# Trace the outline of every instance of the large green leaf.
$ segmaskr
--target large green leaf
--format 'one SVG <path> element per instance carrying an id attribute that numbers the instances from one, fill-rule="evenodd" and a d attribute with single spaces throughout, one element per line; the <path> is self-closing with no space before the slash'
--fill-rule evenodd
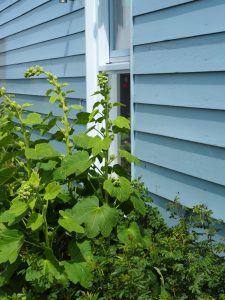
<path id="1" fill-rule="evenodd" d="M 92 162 L 89 158 L 89 156 L 88 152 L 84 151 L 79 151 L 71 155 L 67 155 L 63 160 L 60 167 L 54 172 L 54 179 L 65 179 L 69 176 L 75 173 L 77 175 L 81 174 L 82 173 L 88 169 L 92 164 Z"/>
<path id="2" fill-rule="evenodd" d="M 0 264 L 9 261 L 11 264 L 15 262 L 18 256 L 20 249 L 22 246 L 24 242 L 24 237 L 22 233 L 17 230 L 13 229 L 8 229 L 5 227 L 0 226 Z"/>
<path id="3" fill-rule="evenodd" d="M 93 256 L 91 248 L 91 244 L 89 240 L 85 240 L 85 241 L 80 243 L 75 240 L 69 241 L 68 250 L 72 260 L 78 262 L 90 261 L 93 257 Z"/>
<path id="4" fill-rule="evenodd" d="M 138 244 L 142 245 L 143 243 L 143 239 L 138 226 L 137 223 L 133 222 L 132 222 L 130 226 L 131 227 L 126 228 L 124 225 L 120 226 L 119 225 L 117 230 L 118 234 L 118 237 L 121 242 L 126 245 L 130 246 L 134 246 Z"/>
<path id="5" fill-rule="evenodd" d="M 76 284 L 79 282 L 83 287 L 87 288 L 91 286 L 93 277 L 90 266 L 87 262 L 64 262 L 65 273 L 67 274 L 69 280 Z"/>
<path id="6" fill-rule="evenodd" d="M 29 179 L 29 182 L 33 187 L 38 188 L 40 183 L 40 178 L 38 173 L 34 171 L 33 171 Z"/>
<path id="7" fill-rule="evenodd" d="M 63 274 L 61 274 L 61 270 L 53 260 L 48 258 L 44 259 L 40 258 L 41 259 L 34 260 L 28 268 L 27 268 L 25 277 L 27 282 L 32 282 L 35 286 L 39 288 L 43 291 L 51 287 L 52 284 L 63 279 Z"/>
<path id="8" fill-rule="evenodd" d="M 111 143 L 111 139 L 109 138 L 105 138 L 103 141 L 99 136 L 95 136 L 93 137 L 88 135 L 84 133 L 81 133 L 77 135 L 72 138 L 77 146 L 87 150 L 90 149 L 92 149 L 92 154 L 95 156 L 99 154 L 102 150 L 106 150 L 109 149 Z"/>
<path id="9" fill-rule="evenodd" d="M 117 178 L 113 178 L 105 180 L 103 187 L 109 194 L 111 197 L 115 197 L 117 199 L 121 202 L 128 200 L 132 192 L 132 189 L 130 181 L 124 177 L 121 177 Z"/>
<path id="10" fill-rule="evenodd" d="M 41 227 L 44 222 L 44 219 L 42 215 L 38 213 L 34 212 L 33 212 L 29 218 L 28 220 L 27 227 L 28 228 L 29 228 L 33 231 L 35 231 Z"/>
<path id="11" fill-rule="evenodd" d="M 111 140 L 110 138 L 105 138 L 103 141 L 100 137 L 96 142 L 92 148 L 92 154 L 95 156 L 99 154 L 102 150 L 108 150 L 110 146 L 112 141 Z"/>
<path id="12" fill-rule="evenodd" d="M 129 163 L 133 163 L 133 162 L 137 165 L 141 164 L 140 163 L 139 159 L 136 157 L 132 155 L 132 154 L 125 150 L 120 149 L 119 152 L 119 154 L 121 158 L 125 158 Z"/>
<path id="13" fill-rule="evenodd" d="M 4 212 L 0 215 L 0 222 L 4 223 L 8 223 L 9 227 L 17 221 L 18 222 L 26 213 L 28 209 L 28 205 L 24 202 L 23 202 L 16 198 L 17 199 L 13 200 L 12 204 L 9 209 Z"/>
<path id="14" fill-rule="evenodd" d="M 95 137 L 89 136 L 88 135 L 84 133 L 81 133 L 77 135 L 72 137 L 73 139 L 73 140 L 77 146 L 87 150 L 87 149 L 91 149 L 93 147 L 95 139 Z"/>
<path id="15" fill-rule="evenodd" d="M 95 196 L 89 196 L 91 197 L 84 198 L 73 207 L 73 210 L 76 217 L 77 222 L 80 224 L 84 223 L 86 227 L 87 236 L 90 238 L 96 237 L 100 233 L 105 237 L 109 236 L 114 226 L 116 226 L 118 219 L 118 212 L 115 208 L 111 208 L 110 206 L 106 204 L 99 206 L 99 199 Z"/>
<path id="16" fill-rule="evenodd" d="M 127 118 L 120 116 L 118 116 L 117 119 L 116 118 L 113 122 L 114 125 L 122 129 L 122 128 L 129 129 L 130 129 L 130 122 Z"/>
<path id="17" fill-rule="evenodd" d="M 145 215 L 146 211 L 147 211 L 145 203 L 141 198 L 134 194 L 134 195 L 131 196 L 130 199 L 136 211 L 138 211 L 140 214 Z"/>
<path id="18" fill-rule="evenodd" d="M 9 168 L 4 168 L 0 169 L 0 185 L 2 185 L 6 183 L 10 178 L 12 178 L 16 171 L 16 168 L 12 167 L 7 167 Z"/>
<path id="19" fill-rule="evenodd" d="M 49 143 L 40 143 L 42 144 L 37 144 L 35 147 L 35 149 L 30 148 L 26 148 L 25 150 L 25 154 L 28 159 L 39 160 L 50 158 L 57 157 L 61 155 L 60 152 L 59 152 L 52 147 Z"/>
<path id="20" fill-rule="evenodd" d="M 30 124 L 41 123 L 42 121 L 41 115 L 37 113 L 30 113 L 27 117 L 26 119 L 23 119 L 23 123 L 27 125 Z"/>
<path id="21" fill-rule="evenodd" d="M 61 191 L 61 187 L 57 182 L 53 181 L 54 182 L 49 183 L 45 189 L 44 199 L 47 200 L 54 200 L 60 192 Z"/>
<path id="22" fill-rule="evenodd" d="M 84 232 L 84 228 L 77 223 L 76 217 L 73 211 L 74 210 L 69 210 L 64 211 L 60 210 L 59 212 L 62 217 L 59 219 L 58 223 L 69 232 L 85 233 Z"/>
<path id="23" fill-rule="evenodd" d="M 57 162 L 52 160 L 49 160 L 47 163 L 43 163 L 45 162 L 39 164 L 39 168 L 44 170 L 47 171 L 55 169 L 55 168 L 57 164 Z"/>

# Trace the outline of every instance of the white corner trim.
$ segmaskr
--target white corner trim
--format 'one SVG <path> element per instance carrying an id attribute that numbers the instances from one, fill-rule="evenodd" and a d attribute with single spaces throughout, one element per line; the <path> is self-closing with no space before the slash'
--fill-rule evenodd
<path id="1" fill-rule="evenodd" d="M 97 96 L 90 96 L 95 92 L 97 88 L 98 61 L 97 33 L 98 23 L 98 0 L 85 0 L 85 29 L 86 51 L 86 108 L 87 112 L 91 112 L 93 105 L 97 100 Z"/>
<path id="2" fill-rule="evenodd" d="M 133 60 L 134 56 L 133 49 L 133 4 L 132 2 L 130 13 L 130 56 L 130 85 L 131 89 L 130 94 L 130 102 L 131 130 L 131 154 L 133 154 L 134 156 L 135 147 L 134 143 L 135 141 L 134 134 L 135 136 L 134 129 L 134 117 L 135 113 L 134 106 L 134 100 L 133 102 L 134 96 L 134 83 L 133 64 Z M 135 177 L 135 167 L 133 162 L 131 165 L 131 178 L 134 179 Z"/>
<path id="3" fill-rule="evenodd" d="M 98 65 L 104 65 L 108 63 L 109 63 L 109 9 L 108 0 L 99 0 L 98 3 L 98 21 L 97 25 L 98 47 Z"/>

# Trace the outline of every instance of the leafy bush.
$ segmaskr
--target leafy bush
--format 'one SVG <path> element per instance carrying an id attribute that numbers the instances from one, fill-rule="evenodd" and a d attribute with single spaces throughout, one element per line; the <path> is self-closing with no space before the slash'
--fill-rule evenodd
<path id="1" fill-rule="evenodd" d="M 119 155 L 131 163 L 138 163 L 138 159 L 125 150 L 120 149 L 117 154 L 109 155 L 109 148 L 116 134 L 126 134 L 130 128 L 130 121 L 120 116 L 113 120 L 109 118 L 111 109 L 122 104 L 110 102 L 110 89 L 107 76 L 103 73 L 98 76 L 98 89 L 96 93 L 100 100 L 95 103 L 91 113 L 83 112 L 80 105 L 69 105 L 66 99 L 68 95 L 74 91 L 67 89 L 67 84 L 61 84 L 56 76 L 40 67 L 36 66 L 25 71 L 25 77 L 44 75 L 52 87 L 46 93 L 51 103 L 59 106 L 62 112 L 61 117 L 56 117 L 51 113 L 44 117 L 37 113 L 31 112 L 30 104 L 19 104 L 1 87 L 0 92 L 2 99 L 0 110 L 0 241 L 0 299 L 7 299 L 99 299 L 162 299 L 225 299 L 225 277 L 224 244 L 213 241 L 217 223 L 206 208 L 200 205 L 189 210 L 174 201 L 171 217 L 178 219 L 177 225 L 171 228 L 167 226 L 157 210 L 151 206 L 147 191 L 139 180 L 129 181 L 129 175 L 121 166 L 113 163 Z M 52 146 L 59 141 L 65 148 L 65 153 L 61 153 Z M 88 125 L 86 130 L 76 134 L 76 125 Z"/>

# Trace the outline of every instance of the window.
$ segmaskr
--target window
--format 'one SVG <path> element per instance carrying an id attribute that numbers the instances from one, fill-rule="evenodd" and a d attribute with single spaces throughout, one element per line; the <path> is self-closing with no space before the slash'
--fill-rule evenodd
<path id="1" fill-rule="evenodd" d="M 130 12 L 131 0 L 109 0 L 109 26 L 110 48 L 110 57 L 128 56 L 129 54 L 130 42 Z"/>

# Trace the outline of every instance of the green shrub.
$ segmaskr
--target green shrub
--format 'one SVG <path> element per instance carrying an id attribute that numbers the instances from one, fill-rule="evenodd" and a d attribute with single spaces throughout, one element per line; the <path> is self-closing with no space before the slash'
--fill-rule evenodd
<path id="1" fill-rule="evenodd" d="M 31 112 L 30 104 L 19 105 L 2 87 L 0 93 L 2 100 L 0 107 L 0 259 L 0 299 L 110 299 L 162 299 L 225 299 L 225 277 L 224 244 L 214 241 L 216 223 L 207 209 L 200 205 L 188 210 L 175 201 L 172 208 L 172 217 L 178 219 L 178 224 L 171 228 L 167 226 L 157 210 L 151 206 L 147 191 L 139 180 L 130 181 L 129 176 L 121 166 L 114 163 L 119 155 L 130 163 L 139 163 L 137 158 L 121 148 L 116 154 L 109 154 L 109 148 L 116 134 L 126 134 L 130 128 L 130 121 L 120 116 L 113 120 L 109 118 L 111 109 L 122 104 L 110 102 L 110 89 L 107 76 L 103 73 L 98 76 L 98 89 L 99 101 L 95 103 L 91 113 L 83 112 L 80 105 L 69 105 L 66 99 L 68 95 L 74 91 L 67 89 L 67 84 L 61 84 L 56 76 L 40 67 L 36 66 L 25 71 L 25 77 L 45 75 L 52 88 L 45 92 L 51 103 L 59 106 L 62 112 L 61 117 L 56 117 L 51 113 L 46 116 Z M 65 153 L 61 153 L 52 146 L 55 140 L 65 146 Z M 76 125 L 88 125 L 83 133 L 76 133 Z M 36 139 L 32 136 L 38 133 L 40 138 Z"/>

